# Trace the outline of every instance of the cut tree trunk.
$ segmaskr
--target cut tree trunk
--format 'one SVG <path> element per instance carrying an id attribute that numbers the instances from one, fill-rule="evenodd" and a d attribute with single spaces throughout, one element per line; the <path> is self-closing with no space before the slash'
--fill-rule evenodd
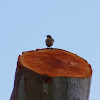
<path id="1" fill-rule="evenodd" d="M 15 76 L 14 86 L 12 94 L 10 100 L 89 100 L 90 87 L 91 83 L 92 70 L 90 65 L 87 61 L 73 53 L 63 50 L 53 48 L 55 49 L 38 49 L 35 51 L 33 51 L 23 52 L 22 55 L 19 55 L 18 60 Z"/>

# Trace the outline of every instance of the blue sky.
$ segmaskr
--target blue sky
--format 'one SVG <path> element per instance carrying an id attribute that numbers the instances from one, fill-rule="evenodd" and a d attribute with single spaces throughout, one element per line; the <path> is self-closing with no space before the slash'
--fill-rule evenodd
<path id="1" fill-rule="evenodd" d="M 53 47 L 63 49 L 74 53 L 85 59 L 91 64 L 93 71 L 91 87 L 90 94 L 90 99 L 88 100 L 98 100 L 100 93 L 99 95 L 100 85 L 100 78 L 99 80 L 100 72 L 100 63 L 99 65 L 100 59 L 100 1 L 98 0 L 1 0 L 0 3 L 0 62 L 1 60 L 0 65 L 1 70 L 0 71 L 0 100 L 9 100 L 13 87 L 15 70 L 18 56 L 19 55 L 24 51 L 34 50 L 38 48 L 46 48 L 45 41 L 46 38 L 45 35 L 49 34 L 53 37 L 55 41 Z"/>

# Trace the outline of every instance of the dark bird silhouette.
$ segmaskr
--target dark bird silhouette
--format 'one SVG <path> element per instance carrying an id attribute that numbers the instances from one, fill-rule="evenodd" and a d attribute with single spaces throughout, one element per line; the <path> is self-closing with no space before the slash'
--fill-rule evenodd
<path id="1" fill-rule="evenodd" d="M 46 42 L 47 47 L 51 47 L 53 45 L 54 39 L 49 35 L 47 35 L 47 38 L 45 42 Z"/>

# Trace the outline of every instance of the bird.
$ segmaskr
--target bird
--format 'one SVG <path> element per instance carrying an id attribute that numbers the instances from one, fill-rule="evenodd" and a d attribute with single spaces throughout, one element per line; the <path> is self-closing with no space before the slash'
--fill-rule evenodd
<path id="1" fill-rule="evenodd" d="M 54 40 L 50 35 L 46 35 L 47 37 L 46 42 L 45 40 L 47 47 L 51 47 L 53 44 Z"/>

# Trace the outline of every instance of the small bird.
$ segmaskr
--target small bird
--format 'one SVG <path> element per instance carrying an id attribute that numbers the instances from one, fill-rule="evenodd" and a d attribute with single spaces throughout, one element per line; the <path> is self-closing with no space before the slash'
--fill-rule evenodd
<path id="1" fill-rule="evenodd" d="M 54 39 L 49 35 L 47 35 L 47 38 L 45 42 L 46 42 L 47 47 L 49 47 L 53 45 Z"/>

